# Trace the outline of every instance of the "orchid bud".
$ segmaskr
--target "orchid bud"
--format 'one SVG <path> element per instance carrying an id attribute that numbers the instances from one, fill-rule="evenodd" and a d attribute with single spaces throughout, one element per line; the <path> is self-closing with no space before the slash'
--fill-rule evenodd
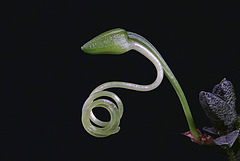
<path id="1" fill-rule="evenodd" d="M 125 30 L 118 28 L 116 29 L 110 30 L 103 33 L 94 38 L 81 47 L 82 50 L 87 53 L 92 54 L 122 54 L 130 50 L 131 49 L 129 43 L 130 45 L 127 33 Z"/>

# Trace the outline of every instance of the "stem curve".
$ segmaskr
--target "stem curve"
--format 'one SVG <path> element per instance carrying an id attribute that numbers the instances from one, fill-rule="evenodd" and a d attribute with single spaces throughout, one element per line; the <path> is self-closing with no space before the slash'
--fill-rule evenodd
<path id="1" fill-rule="evenodd" d="M 122 29 L 114 29 L 101 34 L 93 39 L 82 47 L 82 50 L 88 53 L 93 54 L 105 54 L 103 53 L 111 54 L 121 54 L 126 52 L 130 50 L 135 50 L 139 52 L 149 59 L 154 65 L 157 71 L 157 78 L 152 84 L 148 85 L 140 85 L 132 83 L 122 82 L 111 82 L 105 83 L 99 86 L 95 89 L 93 91 L 85 102 L 83 106 L 82 113 L 82 122 L 84 127 L 87 132 L 96 137 L 105 137 L 115 133 L 119 131 L 119 126 L 120 120 L 122 116 L 123 110 L 123 106 L 120 98 L 111 92 L 103 91 L 109 88 L 122 88 L 134 90 L 139 91 L 149 91 L 157 88 L 160 84 L 163 78 L 163 73 L 165 73 L 167 77 L 173 86 L 179 98 L 183 108 L 190 130 L 192 134 L 196 139 L 201 140 L 199 136 L 192 117 L 187 101 L 183 92 L 177 80 L 172 72 L 160 54 L 151 43 L 141 36 L 137 34 L 131 32 L 127 32 Z M 96 107 L 101 107 L 106 109 L 109 111 L 111 118 L 109 122 L 105 122 L 100 120 L 96 118 L 92 111 Z M 103 96 L 111 97 L 115 102 L 115 103 L 105 99 L 96 99 Z"/>

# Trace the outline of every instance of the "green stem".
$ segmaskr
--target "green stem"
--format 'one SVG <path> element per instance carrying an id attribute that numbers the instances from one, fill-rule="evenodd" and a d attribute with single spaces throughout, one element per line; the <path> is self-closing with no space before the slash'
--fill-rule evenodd
<path id="1" fill-rule="evenodd" d="M 167 76 L 169 80 L 174 88 L 179 98 L 183 108 L 183 110 L 185 114 L 188 124 L 189 127 L 192 135 L 193 136 L 200 141 L 201 139 L 198 133 L 192 116 L 188 103 L 184 94 L 178 82 L 174 76 L 173 74 L 173 77 L 169 77 Z"/>
<path id="2" fill-rule="evenodd" d="M 164 60 L 161 62 L 163 66 L 163 68 L 165 72 L 165 74 L 174 88 L 178 96 L 183 108 L 183 110 L 187 120 L 189 128 L 191 132 L 191 133 L 196 139 L 201 140 L 201 139 L 198 133 L 192 116 L 187 100 L 183 91 L 179 83 L 174 75 Z M 159 62 L 160 60 L 162 58 L 159 58 Z"/>
<path id="3" fill-rule="evenodd" d="M 189 128 L 191 132 L 192 136 L 194 136 L 196 139 L 201 140 L 201 139 L 197 131 L 192 115 L 187 101 L 183 91 L 178 82 L 176 78 L 169 67 L 160 54 L 156 49 L 151 43 L 141 36 L 131 32 L 127 32 L 128 35 L 130 39 L 144 46 L 153 53 L 156 58 L 158 59 L 162 66 L 164 70 L 164 72 L 167 77 L 174 88 L 179 98 L 183 108 L 183 110 L 187 120 Z"/>

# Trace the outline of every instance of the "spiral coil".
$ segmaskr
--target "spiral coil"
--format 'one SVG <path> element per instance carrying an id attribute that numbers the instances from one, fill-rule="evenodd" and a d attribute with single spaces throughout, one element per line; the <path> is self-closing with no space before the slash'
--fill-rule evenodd
<path id="1" fill-rule="evenodd" d="M 119 125 L 123 112 L 123 106 L 122 102 L 119 97 L 115 94 L 111 92 L 107 91 L 98 91 L 100 92 L 92 93 L 85 102 L 83 106 L 82 113 L 83 113 L 82 118 L 83 125 L 87 132 L 94 136 L 99 137 L 105 137 L 118 132 L 120 129 Z M 93 110 L 93 109 L 97 107 L 101 107 L 107 110 L 110 114 L 110 121 L 102 121 L 95 117 Z M 101 97 L 108 97 L 114 100 L 116 102 L 115 103 L 106 99 L 97 99 Z M 94 124 L 91 123 L 93 122 Z"/>

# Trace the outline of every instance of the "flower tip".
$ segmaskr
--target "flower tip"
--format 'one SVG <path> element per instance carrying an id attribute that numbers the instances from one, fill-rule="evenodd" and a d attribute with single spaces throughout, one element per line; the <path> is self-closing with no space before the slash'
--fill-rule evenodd
<path id="1" fill-rule="evenodd" d="M 82 46 L 81 45 L 81 50 L 85 52 L 86 53 L 90 54 L 94 54 L 94 52 L 92 51 L 94 51 L 91 46 L 90 41 L 86 43 Z"/>
<path id="2" fill-rule="evenodd" d="M 122 54 L 126 52 L 130 49 L 127 32 L 124 30 L 120 28 L 118 28 L 116 29 L 110 30 L 103 33 L 97 36 L 82 46 L 81 49 L 82 50 L 87 53 L 90 54 Z"/>

